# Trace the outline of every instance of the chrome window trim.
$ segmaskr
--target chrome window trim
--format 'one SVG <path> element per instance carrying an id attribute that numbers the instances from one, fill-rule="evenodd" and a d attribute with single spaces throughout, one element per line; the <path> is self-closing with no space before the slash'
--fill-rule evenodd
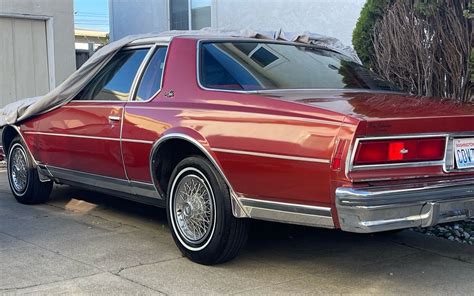
<path id="1" fill-rule="evenodd" d="M 79 102 L 88 104 L 95 103 L 125 103 L 130 101 L 130 96 L 132 92 L 133 86 L 139 72 L 140 68 L 143 64 L 150 52 L 155 45 L 147 43 L 148 44 L 136 45 L 130 45 L 132 46 L 127 45 L 122 48 L 116 52 L 117 53 L 123 50 L 131 50 L 144 49 L 148 49 L 148 51 L 139 67 L 132 83 L 130 91 L 127 100 L 122 101 L 120 100 L 75 100 L 75 98 L 88 84 L 95 76 L 95 75 L 89 79 L 77 93 L 73 95 L 71 100 L 67 103 L 75 102 Z M 103 69 L 110 61 L 115 55 L 115 54 L 99 69 L 99 71 Z"/>
<path id="2" fill-rule="evenodd" d="M 329 159 L 325 159 L 308 157 L 304 157 L 289 155 L 278 154 L 268 153 L 256 152 L 243 150 L 239 150 L 220 148 L 211 148 L 212 151 L 224 153 L 244 155 L 251 156 L 281 159 L 285 160 L 300 161 L 307 162 L 320 163 L 329 164 Z"/>
<path id="3" fill-rule="evenodd" d="M 143 72 L 155 52 L 157 46 L 155 43 L 149 50 L 143 60 L 138 69 L 131 86 L 127 102 L 134 100 L 135 95 L 137 90 L 137 86 L 143 74 Z"/>
<path id="4" fill-rule="evenodd" d="M 130 44 L 131 46 L 147 44 L 162 43 L 169 43 L 176 37 L 180 37 L 183 35 L 171 35 L 169 36 L 156 36 L 144 37 L 140 39 L 132 41 Z"/>
<path id="5" fill-rule="evenodd" d="M 474 137 L 474 133 L 470 132 L 462 132 L 458 133 L 438 133 L 416 134 L 418 135 L 409 134 L 393 136 L 367 137 L 360 137 L 355 139 L 349 149 L 348 154 L 349 157 L 346 158 L 346 168 L 345 173 L 347 178 L 349 179 L 349 173 L 355 171 L 378 169 L 409 168 L 410 167 L 418 167 L 441 166 L 444 173 L 459 172 L 472 172 L 474 169 L 470 169 L 458 170 L 447 167 L 448 158 L 453 158 L 451 164 L 454 164 L 454 156 L 452 146 L 453 140 L 456 138 Z M 420 138 L 445 138 L 445 149 L 443 159 L 438 161 L 429 161 L 411 162 L 387 164 L 359 165 L 354 165 L 356 149 L 361 141 L 380 140 L 405 139 L 417 139 Z M 381 180 L 387 180 L 387 178 L 381 178 Z M 370 180 L 379 180 L 379 178 Z"/>
<path id="6" fill-rule="evenodd" d="M 240 90 L 222 89 L 205 87 L 201 82 L 200 72 L 201 62 L 201 49 L 202 43 L 217 42 L 245 42 L 266 43 L 290 45 L 302 47 L 308 47 L 331 51 L 343 55 L 345 55 L 337 51 L 315 45 L 288 41 L 268 39 L 242 38 L 237 38 L 233 37 L 225 38 L 203 38 L 197 40 L 196 49 L 196 80 L 198 86 L 203 90 L 231 93 L 250 94 L 256 94 L 280 92 L 312 91 L 334 91 L 357 92 L 372 92 L 383 93 L 406 94 L 406 93 L 394 91 L 387 91 L 364 89 L 341 89 L 319 88 L 302 88 L 288 89 L 284 88 L 276 89 L 250 90 Z"/>
<path id="7" fill-rule="evenodd" d="M 124 50 L 129 50 L 146 49 L 151 49 L 152 46 L 153 48 L 153 44 L 149 43 L 151 44 L 132 45 L 126 45 L 117 51 L 118 52 Z"/>
<path id="8" fill-rule="evenodd" d="M 105 105 L 78 105 L 74 104 L 70 105 L 69 103 L 73 103 L 78 102 L 80 101 L 72 101 L 67 104 L 68 105 L 61 106 L 61 108 L 107 108 L 109 109 L 114 107 L 118 108 L 122 108 L 124 106 L 122 106 L 125 101 L 115 101 L 113 102 L 117 102 L 117 106 Z M 104 102 L 104 101 L 100 103 L 110 103 L 110 101 Z"/>
<path id="9" fill-rule="evenodd" d="M 160 43 L 155 43 L 153 47 L 151 48 L 150 52 L 151 52 L 150 56 L 146 59 L 144 59 L 144 62 L 137 73 L 136 80 L 136 84 L 132 85 L 133 93 L 134 94 L 130 93 L 129 102 L 133 102 L 146 103 L 151 101 L 162 91 L 163 87 L 164 76 L 167 64 L 169 49 L 169 43 L 162 42 Z M 166 52 L 160 82 L 160 87 L 151 97 L 146 100 L 137 100 L 136 97 L 137 92 L 144 74 L 151 60 L 158 49 L 166 46 Z"/>

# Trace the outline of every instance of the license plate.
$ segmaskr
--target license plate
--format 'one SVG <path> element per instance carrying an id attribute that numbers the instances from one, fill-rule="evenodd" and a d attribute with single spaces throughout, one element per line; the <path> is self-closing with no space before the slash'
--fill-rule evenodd
<path id="1" fill-rule="evenodd" d="M 461 139 L 454 139 L 454 150 L 456 163 L 458 169 L 463 169 L 474 168 L 474 138 L 465 138 Z"/>

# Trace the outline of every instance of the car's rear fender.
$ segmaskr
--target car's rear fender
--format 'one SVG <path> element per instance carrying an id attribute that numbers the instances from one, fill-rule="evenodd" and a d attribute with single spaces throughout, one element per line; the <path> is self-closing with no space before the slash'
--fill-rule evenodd
<path id="1" fill-rule="evenodd" d="M 166 159 L 170 160 L 166 157 L 161 157 L 160 154 L 165 153 L 166 149 L 172 145 L 178 144 L 178 147 L 184 147 L 185 153 L 177 153 L 183 157 L 200 154 L 209 160 L 227 184 L 232 198 L 232 207 L 234 216 L 239 217 L 248 217 L 239 200 L 238 194 L 234 191 L 232 186 L 222 169 L 216 157 L 210 148 L 208 142 L 203 136 L 193 129 L 182 127 L 168 130 L 154 143 L 150 153 L 150 172 L 153 183 L 159 195 L 165 197 L 166 193 L 167 183 L 174 167 L 166 163 Z M 165 175 L 160 175 L 161 170 L 166 170 Z M 173 149 L 173 154 L 176 154 L 177 150 Z M 173 162 L 178 162 L 182 159 L 177 159 Z"/>

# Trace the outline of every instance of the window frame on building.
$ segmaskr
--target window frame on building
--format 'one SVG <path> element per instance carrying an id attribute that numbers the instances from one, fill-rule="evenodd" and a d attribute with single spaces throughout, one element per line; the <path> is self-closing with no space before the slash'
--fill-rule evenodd
<path id="1" fill-rule="evenodd" d="M 193 19 L 192 12 L 193 14 L 192 2 L 195 0 L 168 0 L 168 26 L 170 30 L 197 30 L 201 29 L 205 27 L 213 27 L 215 22 L 214 8 L 215 6 L 215 0 L 207 0 L 209 3 L 209 5 L 203 7 L 209 7 L 210 9 L 209 14 L 209 25 L 207 26 L 202 27 L 198 28 L 193 28 Z M 175 27 L 173 24 L 173 11 L 172 13 L 173 5 L 172 1 L 180 1 L 187 2 L 187 26 L 183 27 Z"/>

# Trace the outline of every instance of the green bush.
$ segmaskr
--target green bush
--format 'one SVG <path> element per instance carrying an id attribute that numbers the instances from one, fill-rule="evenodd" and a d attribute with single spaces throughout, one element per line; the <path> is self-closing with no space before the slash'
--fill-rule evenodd
<path id="1" fill-rule="evenodd" d="M 371 59 L 374 55 L 373 37 L 375 24 L 383 15 L 387 6 L 394 0 L 367 0 L 367 1 L 362 10 L 353 33 L 352 40 L 353 46 L 357 53 L 363 64 L 371 68 L 372 66 Z"/>

